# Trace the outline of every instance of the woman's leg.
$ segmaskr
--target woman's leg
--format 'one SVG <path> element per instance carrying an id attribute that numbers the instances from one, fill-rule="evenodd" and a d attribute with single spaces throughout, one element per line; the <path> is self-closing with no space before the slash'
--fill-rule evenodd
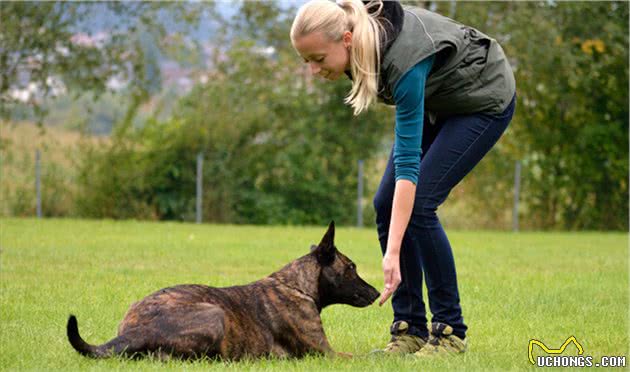
<path id="1" fill-rule="evenodd" d="M 422 296 L 422 290 L 423 274 L 419 248 L 417 246 L 417 239 L 407 231 L 403 238 L 400 255 L 401 275 L 402 281 L 392 297 L 392 305 L 394 312 L 394 322 L 405 321 L 410 325 L 407 333 L 427 339 L 429 332 L 427 328 L 427 322 L 425 306 Z M 391 213 L 395 183 L 395 179 L 392 149 L 384 174 L 374 199 L 374 205 L 376 212 L 377 231 L 383 255 L 385 254 L 391 217 Z M 439 132 L 440 127 L 436 125 L 430 125 L 427 117 L 425 117 L 422 140 L 422 153 L 426 153 Z"/>
<path id="2" fill-rule="evenodd" d="M 431 321 L 445 323 L 452 327 L 456 336 L 464 339 L 467 328 L 463 321 L 460 305 L 455 266 L 450 244 L 436 213 L 438 206 L 442 204 L 451 191 L 474 167 L 492 147 L 504 132 L 513 116 L 515 101 L 500 115 L 479 114 L 461 115 L 448 118 L 439 124 L 439 131 L 424 153 L 420 168 L 419 181 L 416 190 L 416 197 L 413 212 L 406 234 L 412 236 L 413 246 L 418 250 L 428 290 L 429 304 L 433 317 Z"/>
<path id="3" fill-rule="evenodd" d="M 405 321 L 410 325 L 406 333 L 428 339 L 427 320 L 425 310 L 425 305 L 422 298 L 422 272 L 419 249 L 415 248 L 409 233 L 405 233 L 401 247 L 401 273 L 402 281 L 392 297 L 392 305 L 394 312 L 394 322 Z M 389 158 L 388 163 L 379 187 L 374 199 L 374 205 L 376 212 L 376 220 L 378 236 L 383 255 L 386 250 L 390 221 L 395 182 L 393 159 L 393 150 Z"/>

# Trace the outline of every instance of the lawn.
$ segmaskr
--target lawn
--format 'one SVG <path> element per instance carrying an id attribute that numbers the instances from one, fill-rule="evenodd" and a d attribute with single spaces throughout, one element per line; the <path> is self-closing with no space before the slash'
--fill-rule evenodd
<path id="1" fill-rule="evenodd" d="M 5 370 L 246 370 L 388 370 L 508 370 L 535 369 L 528 361 L 528 344 L 530 339 L 540 340 L 550 348 L 557 348 L 570 336 L 575 336 L 584 349 L 584 355 L 593 355 L 595 362 L 603 355 L 628 355 L 628 294 L 628 235 L 623 233 L 565 233 L 449 232 L 457 264 L 462 306 L 469 329 L 469 351 L 464 355 L 430 360 L 367 356 L 369 351 L 386 343 L 392 314 L 390 304 L 359 309 L 343 305 L 334 305 L 323 310 L 322 316 L 328 339 L 335 350 L 354 353 L 352 360 L 311 357 L 301 360 L 269 360 L 228 363 L 205 361 L 196 362 L 115 359 L 91 360 L 78 355 L 67 342 L 64 330 L 69 313 L 76 314 L 83 339 L 93 344 L 102 343 L 114 337 L 119 322 L 131 303 L 160 288 L 185 282 L 222 286 L 248 283 L 269 274 L 293 259 L 307 253 L 311 243 L 318 243 L 326 227 L 269 227 L 202 225 L 171 223 L 59 220 L 0 219 L 0 369 Z M 336 238 L 337 247 L 356 262 L 361 276 L 380 290 L 383 284 L 376 233 L 370 229 L 338 228 Z M 570 345 L 563 355 L 576 355 L 576 348 Z M 535 355 L 544 355 L 540 348 L 534 348 Z"/>

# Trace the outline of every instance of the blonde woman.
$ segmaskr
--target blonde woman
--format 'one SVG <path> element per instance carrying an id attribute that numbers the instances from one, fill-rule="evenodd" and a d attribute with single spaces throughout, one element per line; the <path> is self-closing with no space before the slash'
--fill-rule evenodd
<path id="1" fill-rule="evenodd" d="M 508 126 L 515 110 L 515 82 L 511 68 L 499 44 L 479 31 L 427 10 L 403 6 L 396 2 L 345 0 L 336 1 L 312 0 L 299 9 L 292 26 L 290 36 L 294 47 L 314 74 L 332 81 L 346 74 L 352 81 L 352 88 L 345 100 L 354 110 L 355 115 L 365 111 L 377 100 L 396 107 L 395 140 L 389 162 L 374 200 L 378 235 L 383 255 L 384 288 L 380 301 L 381 306 L 391 295 L 394 314 L 390 341 L 383 350 L 388 353 L 414 353 L 419 356 L 465 351 L 467 342 L 458 289 L 455 265 L 450 244 L 435 212 L 452 190 L 473 168 L 493 146 Z M 433 316 L 428 327 L 422 293 L 423 272 L 428 292 L 428 302 Z"/>

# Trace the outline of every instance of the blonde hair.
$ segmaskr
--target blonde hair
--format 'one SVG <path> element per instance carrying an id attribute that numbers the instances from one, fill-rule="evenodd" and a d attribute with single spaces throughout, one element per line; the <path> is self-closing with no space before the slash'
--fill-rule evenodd
<path id="1" fill-rule="evenodd" d="M 360 0 L 338 0 L 337 3 L 326 0 L 312 0 L 302 6 L 299 10 L 293 22 L 290 33 L 291 40 L 295 45 L 295 39 L 309 34 L 313 32 L 323 32 L 331 41 L 336 42 L 341 40 L 345 31 L 351 31 L 353 35 L 350 51 L 350 64 L 353 83 L 351 90 L 343 102 L 352 106 L 356 116 L 366 109 L 377 99 L 380 68 L 380 39 L 383 32 L 381 24 L 376 19 L 382 8 L 382 1 L 372 1 L 365 6 Z M 367 9 L 371 9 L 377 3 L 379 8 L 373 13 L 368 13 Z"/>

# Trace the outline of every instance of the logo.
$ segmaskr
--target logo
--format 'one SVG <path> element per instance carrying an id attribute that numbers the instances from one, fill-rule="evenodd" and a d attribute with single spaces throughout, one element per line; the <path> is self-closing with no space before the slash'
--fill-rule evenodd
<path id="1" fill-rule="evenodd" d="M 543 342 L 535 339 L 530 339 L 528 347 L 528 354 L 530 363 L 539 367 L 616 367 L 626 367 L 626 356 L 602 356 L 599 362 L 594 362 L 593 356 L 584 355 L 584 348 L 578 341 L 575 336 L 571 336 L 557 349 L 548 348 Z M 572 342 L 577 349 L 577 356 L 559 355 L 565 352 L 565 350 Z M 534 345 L 538 345 L 544 352 L 554 356 L 538 356 L 534 359 L 533 351 Z"/>
<path id="2" fill-rule="evenodd" d="M 570 336 L 562 345 L 559 349 L 549 349 L 545 344 L 540 341 L 535 339 L 530 339 L 528 349 L 529 359 L 532 364 L 536 364 L 534 360 L 532 352 L 533 350 L 533 345 L 537 345 L 543 349 L 546 353 L 551 354 L 560 354 L 564 352 L 568 344 L 572 342 L 574 343 L 578 350 L 578 355 L 582 355 L 584 352 L 582 345 L 578 342 L 575 336 Z"/>

